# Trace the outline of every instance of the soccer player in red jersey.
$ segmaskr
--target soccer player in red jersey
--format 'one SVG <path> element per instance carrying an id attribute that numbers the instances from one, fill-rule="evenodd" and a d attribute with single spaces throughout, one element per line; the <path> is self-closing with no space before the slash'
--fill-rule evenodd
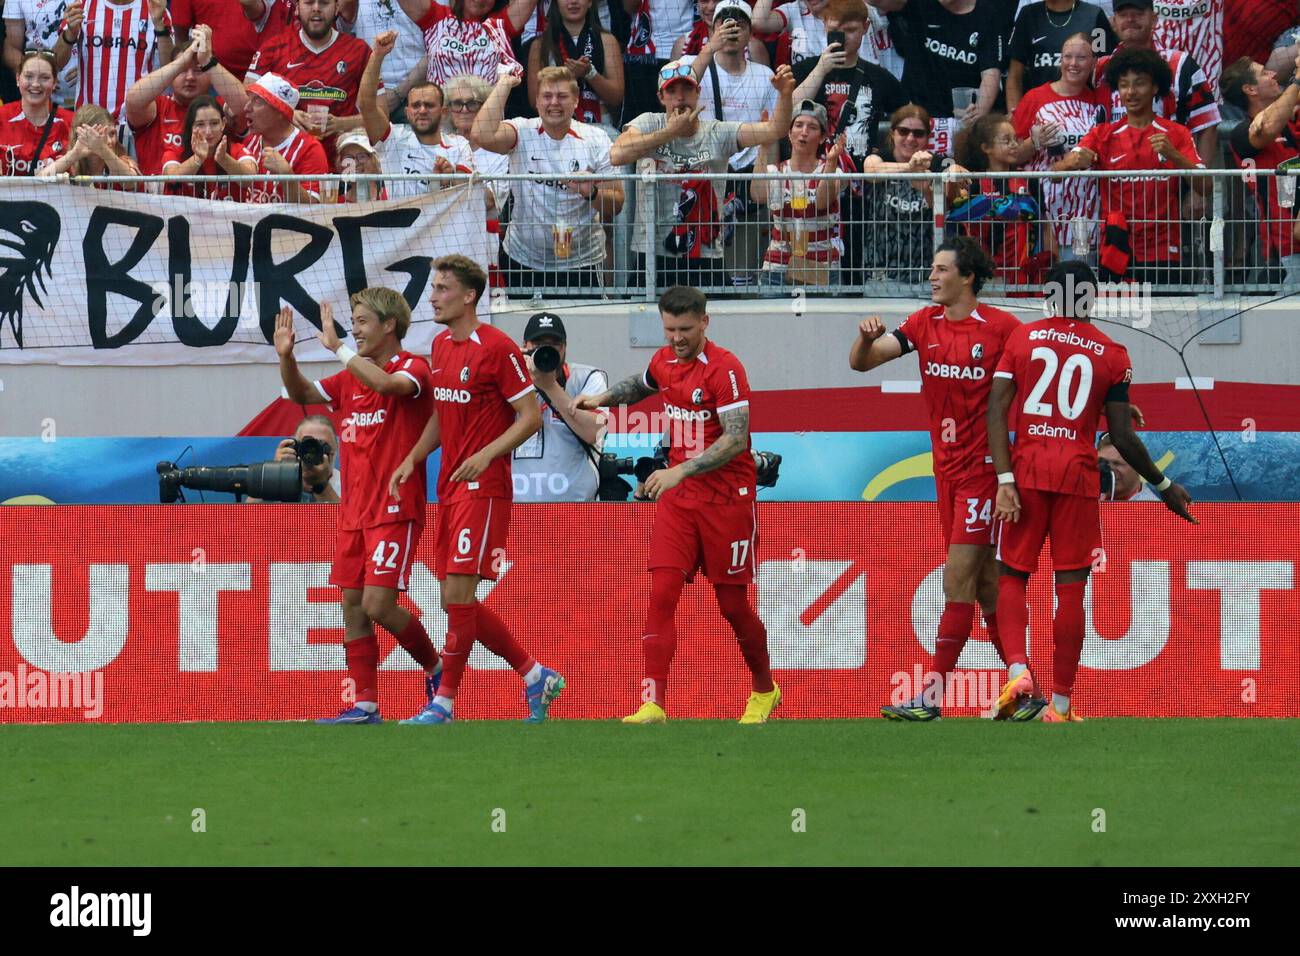
<path id="1" fill-rule="evenodd" d="M 137 158 L 143 175 L 157 175 L 162 171 L 163 154 L 170 150 L 182 150 L 185 146 L 182 135 L 189 106 L 197 97 L 210 94 L 220 97 L 231 116 L 238 118 L 237 131 L 242 131 L 246 94 L 242 83 L 213 58 L 211 27 L 198 25 L 189 39 L 179 44 L 171 61 L 157 70 L 147 73 L 134 83 L 125 95 L 126 119 L 133 134 Z"/>
<path id="2" fill-rule="evenodd" d="M 503 564 L 513 493 L 509 454 L 541 428 L 541 414 L 521 349 L 504 332 L 478 321 L 475 308 L 486 287 L 486 273 L 472 260 L 459 254 L 436 260 L 431 301 L 436 323 L 447 327 L 435 337 L 431 355 L 434 408 L 416 445 L 391 475 L 390 488 L 395 492 L 423 467 L 428 455 L 441 444 L 442 454 L 438 486 L 438 521 L 436 573 L 441 583 L 441 602 L 449 618 L 441 683 L 433 700 L 407 724 L 446 724 L 453 720 L 453 704 L 474 640 L 508 662 L 524 681 L 531 722 L 544 721 L 551 703 L 566 686 L 562 675 L 540 664 L 519 645 L 499 615 L 475 599 L 480 580 L 496 580 Z"/>
<path id="3" fill-rule="evenodd" d="M 337 135 L 363 125 L 357 109 L 360 82 L 371 53 L 370 48 L 363 40 L 335 30 L 338 0 L 297 0 L 298 28 L 281 32 L 268 38 L 252 58 L 245 79 L 251 83 L 264 74 L 275 73 L 284 77 L 298 90 L 300 100 L 294 119 L 295 125 L 323 140 L 331 168 L 334 161 L 334 145 Z"/>
<path id="4" fill-rule="evenodd" d="M 1184 489 L 1162 474 L 1135 433 L 1128 391 L 1133 372 L 1127 350 L 1091 324 L 1088 317 L 1097 293 L 1097 278 L 1085 263 L 1074 261 L 1057 264 L 1049 273 L 1045 289 L 1049 318 L 1020 326 L 1006 343 L 994 377 L 987 415 L 988 442 L 997 474 L 998 559 L 1000 564 L 998 607 L 1008 679 L 998 700 L 998 710 L 1015 720 L 1080 721 L 1070 702 L 1084 637 L 1084 589 L 1091 566 L 1102 557 L 1098 500 L 1100 485 L 1095 439 L 1098 420 L 1104 408 L 1114 448 L 1153 486 L 1173 513 L 1195 523 L 1188 509 L 1191 499 Z M 1057 608 L 1053 623 L 1054 665 L 1052 702 L 1022 700 L 1034 687 L 1026 657 L 1026 587 L 1048 536 L 1056 582 Z M 1013 400 L 1019 402 L 1015 447 L 1010 448 L 1007 415 Z"/>
<path id="5" fill-rule="evenodd" d="M 756 540 L 756 471 L 749 440 L 749 387 L 744 367 L 734 354 L 707 339 L 708 320 L 706 295 L 693 287 L 673 286 L 660 297 L 659 308 L 667 345 L 655 352 L 644 375 L 627 378 L 603 394 L 579 397 L 575 407 L 586 409 L 632 404 L 660 392 L 671 427 L 667 428 L 670 467 L 652 473 L 643 484 L 646 496 L 657 500 L 648 566 L 652 579 L 652 591 L 642 640 L 645 674 L 642 705 L 624 723 L 647 724 L 664 723 L 668 672 L 676 648 L 675 611 L 683 588 L 701 567 L 713 585 L 721 613 L 733 629 L 753 683 L 740 723 L 763 724 L 781 700 L 781 691 L 771 678 L 766 629 L 750 602 L 746 591 L 754 576 Z"/>
<path id="6" fill-rule="evenodd" d="M 997 579 L 993 551 L 993 501 L 997 486 L 987 445 L 984 418 L 992 376 L 1006 340 L 1021 324 L 1013 314 L 978 302 L 978 293 L 995 271 L 994 263 L 976 239 L 961 236 L 941 244 L 934 257 L 930 279 L 933 304 L 910 315 L 893 334 L 887 334 L 879 317 L 865 318 L 850 353 L 850 367 L 863 373 L 915 350 L 918 356 L 924 397 L 929 414 L 939 518 L 947 552 L 943 580 L 945 604 L 939 624 L 934 658 L 925 684 L 910 700 L 880 708 L 884 717 L 922 722 L 939 718 L 945 686 L 973 629 L 974 602 L 979 602 L 991 642 L 1001 654 L 997 617 Z"/>
<path id="7" fill-rule="evenodd" d="M 410 308 L 399 292 L 374 286 L 354 294 L 350 300 L 355 350 L 339 342 L 330 305 L 322 304 L 320 342 L 340 358 L 345 370 L 318 382 L 308 381 L 295 364 L 293 314 L 287 307 L 278 315 L 274 340 L 287 397 L 300 404 L 326 404 L 343 414 L 342 442 L 348 445 L 337 542 L 330 582 L 342 589 L 347 667 L 356 702 L 336 717 L 317 721 L 326 724 L 380 724 L 377 689 L 378 643 L 372 625 L 377 623 L 387 629 L 426 672 L 426 693 L 431 700 L 440 677 L 441 662 L 419 618 L 397 605 L 398 592 L 407 590 L 410 566 L 424 525 L 426 491 L 423 471 L 390 496 L 388 476 L 421 435 L 432 405 L 433 383 L 426 360 L 401 349 L 401 341 L 410 326 Z"/>

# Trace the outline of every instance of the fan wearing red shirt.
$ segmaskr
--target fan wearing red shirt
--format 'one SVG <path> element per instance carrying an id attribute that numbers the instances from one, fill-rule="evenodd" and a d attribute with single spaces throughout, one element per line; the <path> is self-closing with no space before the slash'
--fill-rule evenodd
<path id="1" fill-rule="evenodd" d="M 878 317 L 864 319 L 850 354 L 850 367 L 863 373 L 913 351 L 917 354 L 930 426 L 939 518 L 947 552 L 943 581 L 945 604 L 939 623 L 935 654 L 925 684 L 912 699 L 881 707 L 883 717 L 899 720 L 926 721 L 939 718 L 945 687 L 972 632 L 975 602 L 980 605 L 991 644 L 1001 653 L 997 615 L 997 579 L 993 551 L 993 500 L 997 485 L 988 452 L 984 419 L 992 376 L 1006 341 L 1021 324 L 1014 315 L 978 301 L 978 293 L 995 272 L 995 265 L 978 240 L 959 236 L 943 243 L 935 254 L 930 279 L 933 304 L 912 314 L 890 335 Z"/>
<path id="2" fill-rule="evenodd" d="M 274 74 L 266 74 L 248 86 L 248 95 L 245 109 L 251 134 L 244 144 L 250 155 L 258 160 L 258 172 L 282 175 L 328 174 L 330 170 L 323 147 L 315 138 L 293 126 L 292 120 L 298 101 L 298 92 L 287 80 Z M 247 201 L 260 203 L 287 202 L 311 203 L 320 202 L 318 183 L 314 181 L 266 182 L 247 187 L 246 193 Z"/>
<path id="3" fill-rule="evenodd" d="M 232 142 L 227 135 L 224 113 L 214 97 L 202 96 L 195 99 L 187 112 L 180 146 L 166 150 L 163 155 L 162 174 L 169 176 L 199 177 L 200 182 L 168 182 L 165 189 L 170 194 L 224 201 L 244 201 L 244 188 L 242 183 L 231 183 L 227 177 L 257 174 L 257 162 L 240 143 Z"/>
<path id="4" fill-rule="evenodd" d="M 44 53 L 28 52 L 23 57 L 16 76 L 20 100 L 0 106 L 0 175 L 33 175 L 42 164 L 48 164 L 68 151 L 72 139 L 71 127 L 75 115 L 71 111 L 54 107 L 51 97 L 58 83 L 51 57 Z"/>
<path id="5" fill-rule="evenodd" d="M 325 146 L 328 163 L 333 167 L 335 139 L 339 134 L 361 126 L 362 122 L 358 114 L 358 97 L 360 82 L 371 53 L 366 42 L 334 29 L 339 0 L 297 0 L 298 29 L 280 32 L 266 40 L 251 59 L 245 78 L 250 82 L 267 73 L 279 74 L 293 84 L 300 95 L 294 121 L 298 127 L 319 137 Z M 314 107 L 319 112 L 322 106 L 325 110 L 323 123 L 311 114 Z"/>
<path id="6" fill-rule="evenodd" d="M 1156 52 L 1144 49 L 1128 49 L 1112 57 L 1106 70 L 1107 82 L 1118 91 L 1127 114 L 1124 120 L 1096 125 L 1065 158 L 1051 166 L 1053 171 L 1064 172 L 1094 168 L 1111 171 L 1204 168 L 1188 128 L 1154 115 L 1153 100 L 1168 91 L 1172 76 L 1168 66 Z M 1179 180 L 1172 177 L 1119 177 L 1104 179 L 1100 186 L 1101 212 L 1106 232 L 1101 254 L 1102 278 L 1107 281 L 1125 280 L 1170 283 L 1181 258 Z M 1210 185 L 1208 178 L 1194 177 L 1190 186 L 1204 195 Z"/>
<path id="7" fill-rule="evenodd" d="M 226 0 L 171 0 L 170 11 L 177 38 L 182 39 L 200 24 L 207 24 L 212 31 L 212 50 L 220 64 L 234 76 L 242 80 L 252 57 L 262 42 L 256 27 L 240 8 L 239 4 Z"/>
<path id="8" fill-rule="evenodd" d="M 1049 273 L 1044 290 L 1049 318 L 1023 325 L 1008 339 L 995 373 L 987 415 L 988 444 L 997 474 L 998 559 L 1000 566 L 998 609 L 1009 679 L 1002 690 L 997 707 L 1011 709 L 1011 720 L 1080 721 L 1070 703 L 1084 637 L 1084 590 L 1091 566 L 1104 558 L 1100 537 L 1098 457 L 1095 442 L 1098 420 L 1104 410 L 1114 448 L 1152 485 L 1172 512 L 1191 522 L 1189 493 L 1162 474 L 1135 433 L 1128 389 L 1133 374 L 1127 350 L 1091 324 L 1088 314 L 1097 294 L 1097 277 L 1085 263 L 1074 261 L 1057 264 Z M 1050 706 L 1040 699 L 1017 705 L 1035 687 L 1026 656 L 1026 586 L 1046 539 L 1050 539 L 1058 605 L 1053 622 L 1053 696 Z M 1010 447 L 1007 415 L 1014 400 L 1017 404 L 1016 442 Z"/>
<path id="9" fill-rule="evenodd" d="M 190 39 L 178 44 L 173 59 L 164 66 L 143 76 L 128 90 L 125 101 L 126 119 L 132 131 L 137 157 L 142 174 L 151 176 L 161 173 L 165 152 L 182 148 L 182 134 L 188 108 L 195 99 L 211 93 L 220 97 L 233 116 L 242 118 L 246 99 L 243 83 L 214 59 L 212 50 L 214 37 L 211 27 L 201 24 L 195 27 Z"/>
<path id="10" fill-rule="evenodd" d="M 756 469 L 749 445 L 750 391 L 744 367 L 734 354 L 707 339 L 708 320 L 706 295 L 693 287 L 673 286 L 658 300 L 667 345 L 654 354 L 644 375 L 630 377 L 602 394 L 580 397 L 576 407 L 588 409 L 634 404 L 657 393 L 662 396 L 668 422 L 669 468 L 652 473 L 644 482 L 644 495 L 657 500 L 648 564 L 652 588 L 642 641 L 645 672 L 641 707 L 622 722 L 633 724 L 665 723 L 668 671 L 676 649 L 675 612 L 684 586 L 701 567 L 713 586 L 720 610 L 732 629 L 752 678 L 752 690 L 739 723 L 764 724 L 782 698 L 771 676 L 766 630 L 747 596 L 757 562 Z"/>
<path id="11" fill-rule="evenodd" d="M 475 597 L 480 580 L 497 580 L 504 560 L 513 492 L 510 453 L 541 428 L 540 407 L 520 349 L 504 332 L 479 322 L 475 310 L 488 282 L 484 271 L 469 257 L 454 255 L 435 260 L 431 300 L 435 322 L 447 328 L 434 338 L 431 356 L 434 409 L 418 442 L 392 474 L 390 489 L 395 493 L 418 471 L 435 448 L 443 447 L 438 484 L 438 522 L 436 571 L 448 620 L 442 679 L 434 700 L 406 724 L 441 725 L 453 721 L 453 705 L 474 640 L 505 660 L 524 679 L 531 723 L 545 721 L 549 706 L 565 687 L 563 676 L 537 662 L 516 640 L 499 616 Z"/>
<path id="12" fill-rule="evenodd" d="M 277 317 L 274 341 L 287 398 L 300 404 L 326 404 L 343 416 L 340 434 L 347 448 L 331 584 L 340 587 L 345 626 L 345 656 L 354 694 L 353 704 L 336 717 L 317 720 L 327 724 L 379 724 L 377 677 L 379 650 L 374 623 L 389 631 L 425 671 L 429 700 L 440 678 L 440 659 L 419 619 L 398 605 L 398 592 L 407 590 L 410 569 L 423 527 L 427 495 L 423 470 L 391 495 L 387 477 L 420 437 L 432 407 L 432 380 L 426 360 L 401 349 L 401 341 L 410 326 L 410 306 L 397 291 L 373 286 L 351 296 L 352 330 L 357 350 L 340 343 L 329 304 L 321 304 L 319 342 L 342 361 L 345 370 L 315 383 L 305 378 L 294 360 L 293 312 L 285 307 Z"/>

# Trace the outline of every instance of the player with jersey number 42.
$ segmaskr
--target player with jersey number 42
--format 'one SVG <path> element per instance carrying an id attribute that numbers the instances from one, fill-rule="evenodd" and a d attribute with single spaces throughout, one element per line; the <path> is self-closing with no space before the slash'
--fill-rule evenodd
<path id="1" fill-rule="evenodd" d="M 994 376 L 987 416 L 989 448 L 997 476 L 997 556 L 1000 566 L 998 605 L 1003 650 L 1009 676 L 996 706 L 1003 710 L 1030 694 L 1034 685 L 1026 653 L 1027 585 L 1045 541 L 1050 538 L 1058 604 L 1053 622 L 1054 664 L 1051 704 L 1031 699 L 1013 709 L 1011 720 L 1081 721 L 1070 703 L 1084 637 L 1084 590 L 1091 567 L 1102 556 L 1099 509 L 1099 476 L 1095 438 L 1099 416 L 1105 412 L 1112 442 L 1121 455 L 1156 489 L 1171 512 L 1195 524 L 1188 507 L 1192 500 L 1184 488 L 1163 475 L 1134 431 L 1129 389 L 1133 373 L 1127 350 L 1091 324 L 1089 314 L 1097 295 L 1097 279 L 1091 268 L 1079 261 L 1059 263 L 1050 271 L 1044 288 L 1048 318 L 1021 326 L 1007 339 Z M 1015 445 L 1009 441 L 1008 412 L 1014 400 L 1019 403 Z"/>
<path id="2" fill-rule="evenodd" d="M 663 396 L 670 467 L 653 472 L 644 482 L 645 495 L 657 501 L 648 564 L 653 586 L 641 644 L 645 666 L 641 707 L 623 722 L 649 725 L 666 722 L 667 677 L 677 644 L 674 616 L 683 588 L 701 567 L 713 585 L 720 611 L 733 630 L 752 679 L 752 690 L 739 723 L 764 724 L 782 698 L 771 676 L 766 629 L 747 596 L 756 566 L 756 466 L 750 451 L 748 380 L 738 357 L 707 339 L 708 320 L 706 295 L 691 286 L 673 286 L 661 296 L 659 308 L 667 345 L 654 354 L 645 373 L 623 380 L 601 395 L 579 396 L 574 407 L 585 409 L 634 404 L 659 392 Z"/>
<path id="3" fill-rule="evenodd" d="M 377 675 L 379 647 L 373 624 L 386 628 L 426 673 L 426 697 L 432 699 L 443 666 L 420 620 L 397 604 L 398 593 L 407 590 L 412 561 L 423 529 L 426 501 L 424 474 L 390 498 L 386 479 L 401 455 L 414 446 L 423 429 L 432 404 L 432 380 L 426 360 L 403 350 L 400 343 L 410 326 L 411 311 L 403 296 L 391 289 L 372 286 L 353 295 L 350 300 L 355 349 L 340 342 L 330 305 L 320 305 L 320 343 L 338 357 L 344 369 L 316 383 L 305 378 L 295 362 L 293 314 L 287 307 L 278 314 L 274 337 L 286 398 L 301 404 L 327 404 L 342 415 L 341 437 L 347 448 L 335 554 L 329 582 L 341 589 L 345 632 L 345 657 L 353 694 L 348 706 L 338 716 L 317 721 L 330 724 L 380 724 Z"/>

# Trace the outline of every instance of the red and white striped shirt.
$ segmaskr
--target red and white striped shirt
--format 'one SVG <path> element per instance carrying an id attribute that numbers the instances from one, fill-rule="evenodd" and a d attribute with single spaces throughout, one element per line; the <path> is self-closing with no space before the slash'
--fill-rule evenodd
<path id="1" fill-rule="evenodd" d="M 498 65 L 519 65 L 511 50 L 511 39 L 516 33 L 505 10 L 489 14 L 483 21 L 459 20 L 449 8 L 434 1 L 416 25 L 423 31 L 427 57 L 427 78 L 443 87 L 452 77 L 464 74 L 475 75 L 495 85 Z"/>
<path id="2" fill-rule="evenodd" d="M 290 165 L 294 175 L 326 174 L 330 172 L 324 149 L 319 140 L 295 128 L 290 137 L 282 143 L 268 147 L 261 135 L 255 134 L 249 136 L 243 145 L 249 154 L 258 161 L 258 172 L 269 173 L 262 156 L 265 148 L 275 148 Z M 247 190 L 244 201 L 255 203 L 276 203 L 285 201 L 284 182 L 254 182 Z M 305 181 L 300 184 L 303 190 L 319 198 L 319 183 L 312 181 Z"/>
<path id="3" fill-rule="evenodd" d="M 116 117 L 125 99 L 127 90 L 144 75 L 155 68 L 158 36 L 151 22 L 147 0 L 86 0 L 82 33 L 75 48 L 79 72 L 77 107 L 90 103 L 104 107 Z M 60 32 L 66 32 L 66 21 L 60 25 Z M 169 13 L 166 21 L 170 30 L 171 23 Z"/>
<path id="4" fill-rule="evenodd" d="M 838 265 L 844 249 L 840 234 L 840 216 L 838 196 L 834 197 L 826 210 L 817 211 L 815 198 L 819 182 L 814 179 L 808 181 L 797 210 L 792 180 L 768 180 L 769 206 L 772 218 L 771 240 L 764 257 L 764 269 L 782 269 L 787 266 L 794 255 L 793 242 L 806 245 L 805 257 L 810 261 Z M 791 172 L 790 161 L 785 160 L 779 166 L 769 167 L 768 172 Z"/>
<path id="5" fill-rule="evenodd" d="M 1023 167 L 1027 170 L 1048 170 L 1058 160 L 1068 154 L 1099 121 L 1106 122 L 1108 100 L 1094 89 L 1086 88 L 1077 96 L 1058 95 L 1049 83 L 1031 89 L 1023 96 L 1012 118 L 1017 138 L 1029 139 L 1033 127 L 1051 122 L 1059 127 L 1063 135 L 1063 141 L 1052 149 L 1039 148 Z M 1070 177 L 1062 179 L 1039 180 L 1043 203 L 1042 220 L 1052 222 L 1058 244 L 1067 245 L 1073 240 L 1072 220 L 1082 218 L 1095 221 L 1099 215 L 1099 196 L 1096 178 Z"/>
<path id="6" fill-rule="evenodd" d="M 1186 50 L 1202 68 L 1213 92 L 1217 97 L 1219 78 L 1223 68 L 1224 50 L 1224 22 L 1225 0 L 1154 0 L 1155 15 L 1154 39 L 1158 48 Z"/>

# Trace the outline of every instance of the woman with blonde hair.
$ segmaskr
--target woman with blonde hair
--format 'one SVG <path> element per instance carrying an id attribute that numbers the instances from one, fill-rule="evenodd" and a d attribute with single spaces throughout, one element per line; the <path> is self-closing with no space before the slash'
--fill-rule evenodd
<path id="1" fill-rule="evenodd" d="M 87 177 L 110 175 L 119 176 L 140 176 L 139 168 L 117 139 L 117 124 L 106 108 L 86 103 L 75 112 L 72 123 L 72 145 L 65 155 L 40 170 L 37 175 L 46 178 L 67 174 L 72 176 Z M 138 191 L 139 184 L 113 183 L 110 187 L 124 191 Z M 110 184 L 96 183 L 97 188 L 109 188 Z"/>

